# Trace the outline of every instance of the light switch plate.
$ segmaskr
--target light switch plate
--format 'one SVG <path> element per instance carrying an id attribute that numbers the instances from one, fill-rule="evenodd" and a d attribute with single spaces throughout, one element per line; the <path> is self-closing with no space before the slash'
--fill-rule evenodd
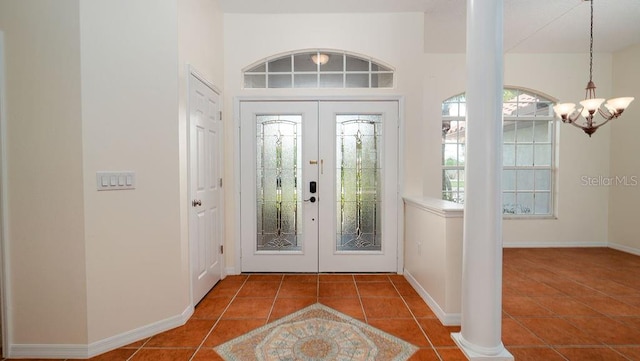
<path id="1" fill-rule="evenodd" d="M 113 190 L 120 190 L 135 189 L 135 172 L 129 171 L 112 172 L 106 171 L 100 171 L 96 173 L 97 189 L 98 191 Z"/>

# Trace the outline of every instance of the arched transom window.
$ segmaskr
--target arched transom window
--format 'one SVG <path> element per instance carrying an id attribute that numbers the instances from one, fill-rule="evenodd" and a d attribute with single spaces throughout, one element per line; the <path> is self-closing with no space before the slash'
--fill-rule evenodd
<path id="1" fill-rule="evenodd" d="M 244 88 L 392 88 L 394 84 L 394 71 L 392 67 L 381 63 L 365 56 L 332 50 L 306 50 L 264 59 L 251 65 L 244 70 Z"/>
<path id="2" fill-rule="evenodd" d="M 513 216 L 549 216 L 553 214 L 553 178 L 555 141 L 553 105 L 554 101 L 532 91 L 514 88 L 505 88 L 503 92 L 503 173 L 502 184 L 503 214 Z M 442 191 L 443 199 L 463 203 L 465 198 L 464 173 L 466 154 L 465 148 L 466 134 L 466 100 L 464 92 L 442 102 L 442 156 L 443 178 Z"/>

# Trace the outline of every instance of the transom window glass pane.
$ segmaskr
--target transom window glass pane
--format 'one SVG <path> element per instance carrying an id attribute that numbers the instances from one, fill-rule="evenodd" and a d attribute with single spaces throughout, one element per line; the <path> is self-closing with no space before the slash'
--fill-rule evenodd
<path id="1" fill-rule="evenodd" d="M 320 63 L 320 72 L 344 72 L 344 54 L 336 53 L 326 53 L 327 57 L 327 63 Z"/>
<path id="2" fill-rule="evenodd" d="M 245 75 L 245 87 L 250 88 L 266 88 L 266 75 L 264 74 L 252 75 L 254 74 L 247 74 L 249 75 Z"/>
<path id="3" fill-rule="evenodd" d="M 340 88 L 344 87 L 344 75 L 342 74 L 320 74 L 320 87 L 323 88 Z"/>
<path id="4" fill-rule="evenodd" d="M 294 72 L 316 72 L 318 68 L 318 64 L 314 63 L 312 56 L 318 54 L 314 52 L 315 53 L 306 53 L 294 55 Z"/>
<path id="5" fill-rule="evenodd" d="M 391 69 L 385 66 L 378 64 L 372 62 L 371 65 L 371 70 L 374 71 L 386 71 L 384 72 L 392 71 Z"/>
<path id="6" fill-rule="evenodd" d="M 304 51 L 266 60 L 251 66 L 244 73 L 244 88 L 392 88 L 394 84 L 394 70 L 390 67 L 368 59 L 343 52 L 329 51 Z"/>
<path id="7" fill-rule="evenodd" d="M 381 125 L 382 117 L 378 115 L 337 115 L 336 120 L 336 161 L 337 169 L 336 176 L 337 222 L 336 251 L 381 251 L 381 216 L 382 202 L 380 180 L 381 168 L 380 164 L 381 144 Z"/>
<path id="8" fill-rule="evenodd" d="M 291 88 L 292 80 L 291 81 L 292 75 L 290 74 L 269 74 L 268 77 L 268 87 L 271 88 Z"/>
<path id="9" fill-rule="evenodd" d="M 346 76 L 346 87 L 351 88 L 368 88 L 369 86 L 369 75 L 367 74 L 351 74 L 347 73 Z"/>
<path id="10" fill-rule="evenodd" d="M 362 59 L 354 57 L 347 57 L 346 60 L 346 70 L 349 71 L 369 71 L 369 66 L 370 62 L 364 59 Z"/>
<path id="11" fill-rule="evenodd" d="M 393 74 L 389 73 L 385 73 L 381 74 L 371 74 L 371 87 L 374 88 L 389 88 L 393 86 Z"/>
<path id="12" fill-rule="evenodd" d="M 259 115 L 257 119 L 257 151 L 256 155 L 257 213 L 257 227 L 256 250 L 261 251 L 298 251 L 302 249 L 302 204 L 300 184 L 301 174 L 301 115 Z"/>
<path id="13" fill-rule="evenodd" d="M 295 74 L 294 77 L 294 87 L 297 88 L 310 88 L 317 87 L 318 78 L 318 74 Z"/>
<path id="14" fill-rule="evenodd" d="M 553 105 L 552 101 L 530 91 L 512 88 L 505 88 L 503 94 L 503 175 L 502 179 L 503 197 L 503 213 L 516 216 L 541 215 L 549 215 L 553 212 L 552 199 L 554 132 L 554 117 L 551 111 Z M 442 118 L 443 140 L 442 149 L 443 163 L 442 195 L 443 199 L 464 204 L 464 179 L 465 139 L 464 134 L 466 110 L 466 101 L 464 93 L 445 100 L 442 104 Z"/>
<path id="15" fill-rule="evenodd" d="M 268 71 L 271 72 L 291 72 L 292 70 L 292 64 L 290 55 L 282 58 L 271 61 L 268 64 Z"/>

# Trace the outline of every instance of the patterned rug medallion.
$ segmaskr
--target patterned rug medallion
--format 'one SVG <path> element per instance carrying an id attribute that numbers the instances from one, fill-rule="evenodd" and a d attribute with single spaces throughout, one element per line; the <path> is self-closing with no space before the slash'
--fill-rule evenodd
<path id="1" fill-rule="evenodd" d="M 252 360 L 267 361 L 327 361 L 331 360 L 350 361 L 368 360 L 401 361 L 407 360 L 418 348 L 409 343 L 320 304 L 315 304 L 225 343 L 214 349 L 227 361 L 248 361 Z"/>

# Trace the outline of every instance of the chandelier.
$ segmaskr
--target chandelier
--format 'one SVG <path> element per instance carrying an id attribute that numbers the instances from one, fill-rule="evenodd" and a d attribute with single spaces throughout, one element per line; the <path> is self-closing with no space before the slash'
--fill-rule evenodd
<path id="1" fill-rule="evenodd" d="M 623 97 L 607 100 L 605 104 L 605 98 L 596 98 L 595 85 L 592 80 L 593 70 L 593 0 L 585 0 L 590 2 L 591 13 L 590 24 L 590 57 L 589 80 L 586 87 L 585 99 L 580 102 L 581 108 L 572 103 L 566 103 L 558 104 L 553 107 L 555 112 L 561 119 L 565 123 L 571 124 L 583 130 L 590 137 L 597 129 L 613 119 L 618 118 L 634 99 L 634 97 Z M 596 113 L 604 120 L 597 123 L 594 119 Z"/>

